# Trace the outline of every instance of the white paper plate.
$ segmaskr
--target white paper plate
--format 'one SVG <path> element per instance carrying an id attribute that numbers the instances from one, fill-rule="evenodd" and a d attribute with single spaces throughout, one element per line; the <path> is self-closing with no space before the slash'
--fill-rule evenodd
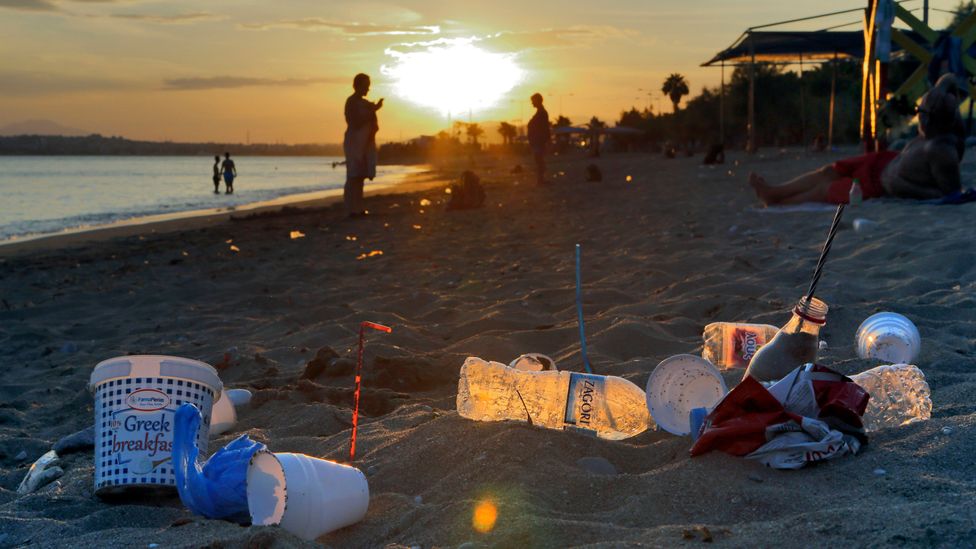
<path id="1" fill-rule="evenodd" d="M 684 436 L 689 435 L 691 429 L 689 416 L 692 409 L 702 407 L 710 409 L 715 406 L 728 391 L 724 381 L 718 369 L 708 361 L 700 357 L 687 354 L 673 356 L 662 361 L 651 374 L 646 387 L 646 398 L 648 410 L 656 423 L 661 428 L 673 434 Z"/>

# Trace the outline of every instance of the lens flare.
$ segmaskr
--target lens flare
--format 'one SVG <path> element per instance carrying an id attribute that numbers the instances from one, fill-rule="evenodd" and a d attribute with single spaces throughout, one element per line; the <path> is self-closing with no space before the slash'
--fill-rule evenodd
<path id="1" fill-rule="evenodd" d="M 483 500 L 478 503 L 474 510 L 472 522 L 473 528 L 480 533 L 489 533 L 494 527 L 497 519 L 498 513 L 496 505 L 491 500 Z"/>
<path id="2" fill-rule="evenodd" d="M 431 42 L 403 45 L 408 51 L 388 48 L 385 53 L 393 59 L 393 63 L 382 67 L 381 72 L 392 80 L 396 95 L 416 104 L 435 109 L 445 116 L 460 115 L 493 107 L 508 92 L 522 80 L 525 72 L 516 64 L 515 54 L 490 52 L 476 45 L 476 38 L 460 38 L 456 39 L 442 39 Z"/>

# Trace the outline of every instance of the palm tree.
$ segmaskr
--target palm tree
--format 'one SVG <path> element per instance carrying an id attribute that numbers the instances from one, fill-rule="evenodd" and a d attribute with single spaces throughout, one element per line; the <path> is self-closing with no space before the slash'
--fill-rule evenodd
<path id="1" fill-rule="evenodd" d="M 553 125 L 555 127 L 568 127 L 572 125 L 570 119 L 562 115 L 559 115 Z"/>
<path id="2" fill-rule="evenodd" d="M 501 122 L 498 128 L 498 132 L 502 137 L 504 145 L 510 145 L 514 140 L 517 135 L 517 128 L 513 125 L 507 122 Z"/>
<path id="3" fill-rule="evenodd" d="M 680 101 L 682 96 L 690 94 L 686 78 L 678 73 L 671 73 L 664 82 L 662 88 L 662 92 L 669 97 L 673 104 L 674 112 L 678 111 Z"/>
<path id="4" fill-rule="evenodd" d="M 484 130 L 476 123 L 470 123 L 466 125 L 466 133 L 472 145 L 477 146 L 479 145 L 478 140 L 480 136 L 484 135 Z"/>

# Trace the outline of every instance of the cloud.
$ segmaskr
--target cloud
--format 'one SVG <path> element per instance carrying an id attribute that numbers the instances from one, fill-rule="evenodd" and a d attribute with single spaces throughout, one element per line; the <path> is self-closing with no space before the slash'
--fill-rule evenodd
<path id="1" fill-rule="evenodd" d="M 0 71 L 0 96 L 25 96 L 50 95 L 99 91 L 115 91 L 123 89 L 131 89 L 138 86 L 132 82 L 112 79 L 22 71 Z"/>
<path id="2" fill-rule="evenodd" d="M 0 8 L 5 8 L 24 11 L 42 11 L 51 12 L 58 11 L 59 8 L 54 4 L 47 0 L 0 0 Z"/>
<path id="3" fill-rule="evenodd" d="M 61 5 L 63 3 L 55 0 L 0 0 L 0 8 L 4 8 L 22 11 L 44 12 L 57 13 L 67 13 L 62 10 Z M 133 0 L 70 0 L 75 3 L 102 4 L 128 3 Z"/>
<path id="4" fill-rule="evenodd" d="M 440 27 L 435 25 L 431 26 L 412 26 L 345 23 L 316 18 L 302 18 L 304 19 L 282 20 L 266 23 L 257 23 L 241 24 L 240 28 L 248 30 L 295 29 L 309 31 L 330 31 L 348 35 L 361 36 L 400 35 L 435 35 L 440 33 Z"/>
<path id="5" fill-rule="evenodd" d="M 485 37 L 485 42 L 493 44 L 506 45 L 514 49 L 541 49 L 586 46 L 602 41 L 616 39 L 632 39 L 639 35 L 637 31 L 606 25 L 579 25 L 563 28 L 543 29 L 534 31 L 514 32 L 502 32 Z"/>
<path id="6" fill-rule="evenodd" d="M 187 13 L 171 15 L 135 14 L 113 14 L 109 17 L 120 19 L 139 21 L 162 24 L 189 24 L 206 21 L 211 21 L 225 19 L 225 16 L 204 12 L 198 12 L 196 13 Z"/>
<path id="7" fill-rule="evenodd" d="M 613 39 L 622 39 L 633 40 L 640 35 L 637 31 L 610 26 L 583 25 L 563 28 L 545 29 L 533 31 L 504 31 L 488 35 L 453 38 L 442 37 L 427 41 L 403 42 L 391 46 L 390 51 L 402 53 L 425 51 L 432 47 L 447 46 L 458 40 L 477 43 L 497 51 L 518 52 L 533 49 L 545 49 L 583 47 L 589 46 L 595 43 Z M 459 34 L 459 31 L 447 31 L 451 34 Z"/>
<path id="8" fill-rule="evenodd" d="M 287 87 L 299 87 L 324 84 L 347 83 L 347 79 L 340 79 L 335 77 L 315 78 L 293 78 L 281 79 L 223 76 L 215 77 L 197 77 L 168 79 L 164 81 L 164 89 L 178 91 L 196 90 L 227 89 L 264 86 Z"/>

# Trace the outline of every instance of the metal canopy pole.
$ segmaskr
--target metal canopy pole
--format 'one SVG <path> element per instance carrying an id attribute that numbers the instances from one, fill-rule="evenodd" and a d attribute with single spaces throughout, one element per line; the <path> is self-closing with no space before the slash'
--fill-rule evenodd
<path id="1" fill-rule="evenodd" d="M 829 108 L 828 138 L 827 145 L 828 151 L 832 150 L 832 141 L 834 125 L 835 100 L 836 94 L 837 59 L 837 52 L 835 52 L 832 62 L 832 75 Z"/>
<path id="2" fill-rule="evenodd" d="M 719 141 L 724 147 L 725 141 L 725 123 L 724 100 L 725 85 L 724 80 L 724 59 L 721 63 L 721 76 L 720 99 L 720 132 Z"/>
<path id="3" fill-rule="evenodd" d="M 750 36 L 750 51 L 751 57 L 749 77 L 748 109 L 747 124 L 747 152 L 752 153 L 756 152 L 758 148 L 756 143 L 755 122 L 755 48 Z"/>
<path id="4" fill-rule="evenodd" d="M 803 78 L 804 74 L 803 67 L 803 56 L 801 52 L 799 55 L 799 76 L 800 98 L 801 137 L 801 145 L 806 145 L 805 124 L 805 95 L 803 83 Z"/>

